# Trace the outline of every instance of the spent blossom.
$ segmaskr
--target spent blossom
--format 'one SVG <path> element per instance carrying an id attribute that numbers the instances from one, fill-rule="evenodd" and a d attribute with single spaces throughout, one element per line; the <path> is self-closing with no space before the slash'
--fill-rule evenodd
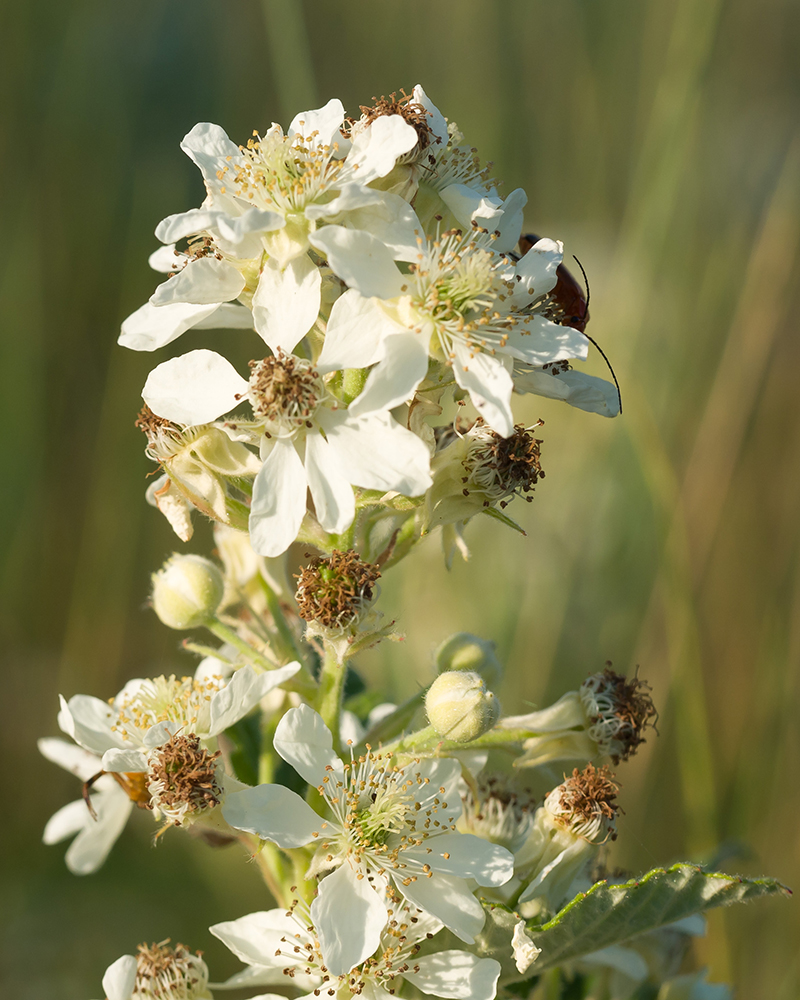
<path id="1" fill-rule="evenodd" d="M 209 981 L 208 969 L 199 952 L 193 953 L 180 943 L 171 948 L 168 939 L 157 944 L 139 945 L 135 956 L 126 954 L 117 960 L 106 970 L 102 983 L 107 1000 L 213 1000 L 213 996 L 208 987 Z"/>

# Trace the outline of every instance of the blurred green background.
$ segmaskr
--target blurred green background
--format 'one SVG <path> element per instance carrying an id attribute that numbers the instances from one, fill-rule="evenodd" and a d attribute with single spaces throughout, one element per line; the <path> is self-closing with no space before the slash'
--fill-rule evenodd
<path id="1" fill-rule="evenodd" d="M 237 140 L 337 95 L 352 114 L 372 97 L 420 82 L 511 188 L 527 188 L 529 228 L 564 241 L 591 276 L 593 334 L 610 354 L 623 386 L 625 416 L 612 422 L 543 399 L 526 400 L 521 413 L 545 419 L 543 461 L 547 474 L 532 504 L 516 509 L 529 533 L 524 540 L 487 520 L 468 529 L 473 559 L 446 572 L 435 538 L 383 583 L 383 607 L 409 635 L 364 657 L 364 672 L 401 698 L 430 676 L 431 649 L 452 630 L 469 629 L 496 640 L 508 670 L 501 698 L 512 713 L 553 699 L 610 660 L 651 680 L 661 713 L 660 732 L 620 774 L 624 809 L 613 861 L 639 871 L 676 858 L 707 859 L 722 842 L 729 871 L 773 875 L 800 886 L 800 694 L 800 422 L 798 418 L 800 203 L 800 4 L 788 0 L 487 0 L 320 3 L 266 0 L 113 3 L 96 0 L 37 0 L 0 9 L 3 162 L 0 393 L 2 632 L 4 659 L 2 743 L 4 767 L 2 993 L 18 1000 L 98 997 L 104 967 L 140 941 L 171 938 L 206 950 L 217 978 L 238 966 L 208 935 L 207 925 L 266 906 L 265 892 L 237 849 L 213 852 L 176 833 L 153 847 L 151 818 L 137 814 L 101 872 L 79 880 L 63 867 L 63 849 L 39 843 L 45 819 L 79 792 L 75 780 L 37 756 L 35 737 L 55 734 L 56 693 L 110 696 L 131 676 L 192 669 L 176 641 L 145 608 L 149 572 L 180 544 L 143 496 L 149 465 L 133 423 L 144 378 L 154 363 L 195 346 L 213 346 L 216 335 L 195 333 L 155 356 L 127 353 L 114 344 L 120 320 L 149 297 L 157 277 L 145 265 L 158 220 L 201 201 L 201 180 L 177 144 L 195 121 L 218 121 Z M 698 955 L 715 979 L 733 979 L 742 997 L 790 1000 L 800 994 L 798 904 L 778 900 L 714 914 Z M 235 333 L 237 354 L 253 356 L 254 335 Z M 199 531 L 190 549 L 203 552 L 210 535 Z M 586 370 L 603 374 L 596 356 Z"/>

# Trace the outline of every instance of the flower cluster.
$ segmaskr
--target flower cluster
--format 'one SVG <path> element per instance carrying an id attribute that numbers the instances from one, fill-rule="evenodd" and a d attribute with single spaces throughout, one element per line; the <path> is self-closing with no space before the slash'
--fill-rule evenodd
<path id="1" fill-rule="evenodd" d="M 157 835 L 187 829 L 211 845 L 236 844 L 264 879 L 272 908 L 212 924 L 210 930 L 245 966 L 222 984 L 213 985 L 201 954 L 164 940 L 117 959 L 102 978 L 107 1000 L 207 1000 L 218 989 L 286 987 L 302 998 L 425 994 L 455 1000 L 493 1000 L 500 988 L 523 980 L 552 994 L 603 969 L 604 997 L 624 999 L 628 985 L 682 989 L 674 956 L 698 927 L 677 923 L 651 931 L 644 960 L 631 927 L 618 930 L 626 948 L 572 948 L 575 961 L 541 980 L 551 929 L 570 919 L 572 901 L 599 884 L 607 845 L 616 838 L 618 784 L 609 769 L 634 755 L 657 716 L 646 683 L 604 669 L 548 709 L 505 717 L 493 690 L 502 669 L 493 643 L 461 632 L 439 645 L 432 681 L 403 705 L 388 704 L 367 689 L 353 662 L 360 651 L 400 633 L 376 608 L 380 577 L 439 526 L 450 557 L 468 520 L 481 512 L 514 527 L 504 509 L 543 480 L 539 426 L 514 422 L 513 394 L 533 392 L 611 417 L 621 411 L 617 386 L 571 368 L 588 355 L 587 302 L 563 263 L 562 243 L 522 234 L 526 194 L 519 188 L 505 198 L 456 128 L 417 86 L 411 95 L 378 99 L 354 120 L 335 99 L 237 147 L 217 125 L 198 124 L 181 145 L 202 173 L 206 194 L 201 206 L 164 219 L 155 232 L 164 245 L 149 261 L 168 277 L 123 325 L 120 343 L 135 350 L 158 351 L 191 329 L 235 330 L 252 341 L 254 360 L 241 372 L 215 350 L 191 350 L 158 363 L 146 380 L 138 424 L 161 474 L 146 493 L 184 542 L 192 538 L 194 511 L 215 521 L 216 559 L 178 552 L 152 578 L 151 607 L 163 625 L 189 634 L 184 651 L 203 656 L 193 672 L 132 680 L 107 701 L 81 694 L 62 700 L 57 725 L 71 739 L 43 738 L 41 753 L 82 780 L 83 796 L 57 811 L 44 830 L 47 844 L 73 837 L 65 861 L 77 875 L 100 867 L 136 806 L 153 814 Z M 553 775 L 552 762 L 569 760 L 572 772 Z"/>

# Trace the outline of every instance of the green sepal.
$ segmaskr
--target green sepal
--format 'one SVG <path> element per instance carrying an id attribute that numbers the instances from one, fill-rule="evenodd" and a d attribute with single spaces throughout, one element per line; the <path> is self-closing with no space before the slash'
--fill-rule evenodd
<path id="1" fill-rule="evenodd" d="M 258 713 L 250 713 L 226 730 L 226 736 L 234 746 L 230 754 L 230 763 L 237 778 L 249 785 L 258 785 L 259 758 L 261 749 L 261 741 L 260 718 Z"/>
<path id="2" fill-rule="evenodd" d="M 524 536 L 528 533 L 515 521 L 507 515 L 495 507 L 484 507 L 478 512 L 480 513 L 500 521 L 500 522 L 518 532 Z"/>

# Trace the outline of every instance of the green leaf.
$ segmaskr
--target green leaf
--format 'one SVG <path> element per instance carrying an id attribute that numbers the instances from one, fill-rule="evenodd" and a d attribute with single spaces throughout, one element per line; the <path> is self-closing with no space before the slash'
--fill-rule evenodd
<path id="1" fill-rule="evenodd" d="M 711 873 L 690 864 L 680 863 L 666 869 L 656 869 L 639 878 L 621 884 L 597 883 L 587 892 L 580 894 L 547 923 L 540 925 L 528 923 L 528 932 L 542 952 L 531 971 L 537 974 L 568 961 L 715 907 L 778 894 L 791 895 L 791 891 L 774 879 L 749 879 L 718 873 Z"/>

